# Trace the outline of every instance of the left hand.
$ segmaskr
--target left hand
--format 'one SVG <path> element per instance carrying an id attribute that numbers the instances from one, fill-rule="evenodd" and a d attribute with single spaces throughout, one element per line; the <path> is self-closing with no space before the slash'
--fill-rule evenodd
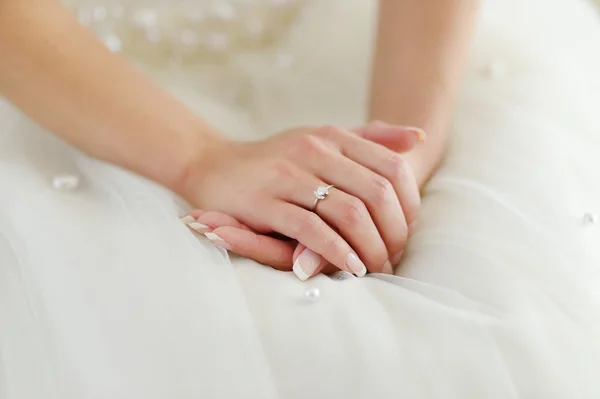
<path id="1" fill-rule="evenodd" d="M 271 236 L 258 233 L 226 214 L 212 211 L 206 212 L 199 209 L 195 209 L 181 219 L 188 227 L 200 234 L 206 235 L 214 244 L 224 248 L 238 255 L 272 267 L 282 271 L 292 271 L 294 263 L 300 255 L 312 257 L 314 261 L 319 263 L 315 275 L 321 273 L 329 274 L 338 270 L 318 255 L 295 241 L 275 238 Z M 391 259 L 391 269 L 381 271 L 386 274 L 393 274 L 393 267 L 399 263 L 402 254 L 396 259 Z M 305 280 L 302 275 L 296 274 L 301 280 Z M 409 235 L 411 230 L 409 226 Z"/>
<path id="2" fill-rule="evenodd" d="M 294 271 L 302 281 L 312 276 L 307 276 L 295 267 L 298 258 L 302 256 L 305 261 L 313 262 L 318 265 L 313 276 L 321 272 L 326 273 L 337 270 L 329 265 L 323 258 L 295 241 L 282 239 L 258 233 L 227 214 L 196 209 L 192 211 L 181 220 L 190 228 L 201 234 L 205 234 L 214 244 L 222 247 L 236 254 L 283 271 Z M 407 129 L 378 122 L 374 122 L 353 131 L 360 136 L 385 146 L 390 149 L 401 152 L 411 148 L 416 144 L 415 140 L 424 139 L 413 134 L 407 134 Z M 416 219 L 418 209 L 404 210 L 406 220 L 409 227 Z M 390 259 L 391 264 L 381 272 L 389 274 L 393 273 L 393 267 L 398 263 L 399 259 Z M 416 185 L 416 181 L 413 176 L 406 176 L 402 184 Z"/>

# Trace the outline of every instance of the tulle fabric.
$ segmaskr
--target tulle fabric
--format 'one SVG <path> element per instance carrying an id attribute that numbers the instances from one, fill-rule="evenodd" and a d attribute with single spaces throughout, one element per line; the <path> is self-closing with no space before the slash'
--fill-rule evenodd
<path id="1" fill-rule="evenodd" d="M 187 205 L 160 187 L 117 168 L 92 160 L 56 139 L 3 103 L 0 109 L 0 398 L 323 398 L 600 398 L 600 245 L 600 227 L 581 224 L 584 212 L 600 212 L 600 187 L 596 182 L 600 167 L 600 125 L 596 118 L 600 95 L 600 23 L 590 4 L 578 0 L 486 2 L 455 119 L 452 142 L 443 166 L 427 187 L 420 222 L 396 276 L 375 275 L 338 281 L 322 275 L 302 284 L 294 276 L 225 254 L 178 222 Z M 254 138 L 294 124 L 331 122 L 352 126 L 363 120 L 374 4 L 360 0 L 310 2 L 282 47 L 298 60 L 290 69 L 278 69 L 258 55 L 242 54 L 227 68 L 203 76 L 162 71 L 143 65 L 157 80 L 224 131 L 241 138 Z M 204 80 L 241 79 L 250 87 L 250 107 L 237 107 L 220 100 L 219 93 Z M 52 178 L 63 173 L 80 175 L 81 186 L 71 191 L 53 189 Z M 506 75 L 489 80 L 483 71 L 494 61 L 505 65 Z M 322 295 L 316 302 L 303 297 L 306 287 L 317 287 Z"/>

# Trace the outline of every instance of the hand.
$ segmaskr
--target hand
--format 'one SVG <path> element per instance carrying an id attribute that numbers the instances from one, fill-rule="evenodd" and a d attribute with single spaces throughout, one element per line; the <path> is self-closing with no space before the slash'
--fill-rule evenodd
<path id="1" fill-rule="evenodd" d="M 390 257 L 402 250 L 406 236 L 406 220 L 414 221 L 420 200 L 417 188 L 405 163 L 396 153 L 359 136 L 373 136 L 396 150 L 405 151 L 413 147 L 422 134 L 417 130 L 375 124 L 359 130 L 358 136 L 334 127 L 296 129 L 260 143 L 243 144 L 221 149 L 201 163 L 203 172 L 191 187 L 192 202 L 231 215 L 235 223 L 241 222 L 236 231 L 251 238 L 253 249 L 264 252 L 269 243 L 282 244 L 273 238 L 251 232 L 250 228 L 260 233 L 277 232 L 297 240 L 339 268 L 363 276 L 367 265 L 369 272 L 391 271 Z M 334 190 L 326 200 L 319 202 L 317 212 L 320 217 L 309 211 L 313 200 L 306 192 L 311 193 L 317 186 L 326 184 L 320 178 L 342 190 Z M 277 267 L 290 267 L 293 244 L 289 243 L 277 250 L 279 255 L 264 262 L 259 254 L 250 257 Z M 306 277 L 316 273 L 319 265 L 305 261 L 302 269 Z M 231 248 L 235 237 L 224 237 L 220 245 Z M 210 193 L 194 200 L 194 193 Z M 289 182 L 297 182 L 302 189 L 297 189 Z M 236 187 L 240 192 L 233 197 Z"/>
<path id="2" fill-rule="evenodd" d="M 219 212 L 206 212 L 200 209 L 196 209 L 180 219 L 183 223 L 198 234 L 203 234 L 215 244 L 237 255 L 248 258 L 282 271 L 294 271 L 293 265 L 297 264 L 299 255 L 304 252 L 306 256 L 310 256 L 319 265 L 313 275 L 321 273 L 329 274 L 334 272 L 338 269 L 331 265 L 320 256 L 295 241 L 278 239 L 273 237 L 255 232 L 251 229 L 230 216 Z M 303 281 L 312 276 L 307 276 L 296 268 L 295 272 L 298 278 Z M 393 274 L 393 268 L 380 271 L 386 274 Z M 396 261 L 392 260 L 392 266 L 399 262 L 399 258 Z"/>

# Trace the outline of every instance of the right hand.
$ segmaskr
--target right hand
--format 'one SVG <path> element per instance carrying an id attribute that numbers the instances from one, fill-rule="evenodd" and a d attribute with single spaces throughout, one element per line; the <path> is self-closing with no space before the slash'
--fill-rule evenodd
<path id="1" fill-rule="evenodd" d="M 275 232 L 296 240 L 338 268 L 362 276 L 367 272 L 378 272 L 391 268 L 389 260 L 402 251 L 407 235 L 407 223 L 414 221 L 420 202 L 418 188 L 408 165 L 398 153 L 343 129 L 329 126 L 292 129 L 267 140 L 251 143 L 227 143 L 202 156 L 191 168 L 182 194 L 193 204 L 203 209 L 225 213 L 254 230 L 263 233 Z M 313 191 L 320 185 L 335 185 L 326 199 L 319 202 L 314 212 L 310 211 L 314 200 Z M 412 137 L 401 150 L 408 151 L 417 143 L 419 131 L 390 126 L 396 133 Z M 314 274 L 318 265 L 307 261 L 302 268 L 307 276 Z"/>

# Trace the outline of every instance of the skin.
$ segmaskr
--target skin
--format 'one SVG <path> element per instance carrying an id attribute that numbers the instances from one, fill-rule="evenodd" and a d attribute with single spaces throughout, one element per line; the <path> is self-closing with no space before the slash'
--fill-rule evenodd
<path id="1" fill-rule="evenodd" d="M 266 140 L 249 143 L 231 142 L 118 56 L 110 52 L 56 0 L 0 0 L 0 93 L 42 126 L 92 156 L 128 169 L 167 187 L 182 196 L 197 207 L 232 217 L 239 224 L 238 235 L 251 231 L 265 243 L 267 234 L 277 233 L 301 244 L 296 250 L 297 260 L 311 256 L 320 262 L 313 275 L 327 264 L 361 275 L 367 272 L 391 272 L 391 262 L 402 253 L 410 224 L 415 220 L 420 202 L 418 187 L 423 184 L 439 160 L 445 143 L 447 120 L 456 88 L 473 9 L 472 0 L 449 0 L 442 5 L 436 0 L 383 0 L 377 50 L 375 56 L 371 116 L 390 123 L 426 127 L 430 132 L 430 139 L 416 150 L 402 157 L 399 153 L 407 150 L 399 136 L 422 137 L 421 130 L 378 124 L 353 132 L 334 126 L 308 126 L 291 129 Z M 322 201 L 313 214 L 310 192 L 327 183 L 336 186 L 326 201 Z M 249 256 L 265 263 L 290 268 L 295 257 L 288 252 L 270 257 Z M 217 242 L 233 249 L 234 237 L 220 230 Z M 282 240 L 267 241 L 282 248 Z M 269 253 L 275 246 L 264 249 Z"/>
<path id="2" fill-rule="evenodd" d="M 407 216 L 414 218 L 420 202 L 418 189 L 408 165 L 399 154 L 383 146 L 335 126 L 303 127 L 289 130 L 257 143 L 231 143 L 206 155 L 198 164 L 192 179 L 186 182 L 186 197 L 203 208 L 228 214 L 258 232 L 275 232 L 296 240 L 339 268 L 361 276 L 368 271 L 377 272 L 389 267 L 390 256 L 402 250 L 407 234 Z M 313 198 L 309 195 L 316 187 L 334 183 L 335 188 L 325 201 L 320 202 L 315 211 L 311 212 Z"/>
<path id="3" fill-rule="evenodd" d="M 243 256 L 284 271 L 292 270 L 292 261 L 305 247 L 294 240 L 281 240 L 266 234 L 262 234 L 240 222 L 235 218 L 226 213 L 196 209 L 181 220 L 199 234 L 206 234 L 217 245 Z M 375 122 L 353 131 L 357 135 L 378 143 L 384 143 L 390 150 L 398 152 L 406 152 L 422 144 L 421 136 L 408 129 L 379 122 Z M 406 207 L 414 212 L 406 216 L 411 223 L 416 219 L 419 202 L 417 181 L 412 176 L 412 172 L 409 168 L 404 170 L 407 177 L 403 181 L 401 188 L 406 190 L 409 182 L 412 186 L 412 192 L 417 193 L 413 198 L 416 206 Z M 317 273 L 330 264 L 323 257 L 316 257 L 318 264 L 310 275 Z M 389 264 L 384 264 L 378 272 L 392 273 L 391 261 Z M 334 201 L 331 208 L 340 207 Z M 407 240 L 402 237 L 401 245 Z M 328 272 L 337 268 L 329 267 Z M 361 231 L 357 229 L 360 238 Z M 410 166 L 405 162 L 405 167 Z M 328 196 L 327 201 L 332 200 Z M 395 253 L 402 252 L 402 249 Z M 391 227 L 396 227 L 393 223 Z"/>
<path id="4" fill-rule="evenodd" d="M 370 119 L 383 121 L 397 125 L 420 126 L 428 132 L 427 140 L 402 155 L 413 171 L 418 187 L 422 188 L 440 162 L 447 142 L 450 119 L 478 10 L 478 0 L 380 0 L 379 23 L 373 66 L 370 111 Z M 234 252 L 283 270 L 290 270 L 300 254 L 310 252 L 303 245 L 281 241 L 246 231 L 238 230 L 227 216 L 212 213 L 204 214 L 199 210 L 192 213 L 200 223 L 210 226 L 210 231 L 225 240 L 214 242 L 226 246 Z M 397 135 L 386 136 L 380 133 L 376 141 L 393 149 Z M 402 252 L 390 258 L 392 265 L 396 265 L 402 257 Z M 327 266 L 327 261 L 321 258 L 315 274 Z M 389 267 L 382 272 L 392 272 Z"/>
<path id="5" fill-rule="evenodd" d="M 461 77 L 478 13 L 479 0 L 380 0 L 378 32 L 372 72 L 370 118 L 398 125 L 419 126 L 429 133 L 427 142 L 405 156 L 413 169 L 420 187 L 424 185 L 441 160 L 446 147 L 453 108 L 461 82 Z"/>

